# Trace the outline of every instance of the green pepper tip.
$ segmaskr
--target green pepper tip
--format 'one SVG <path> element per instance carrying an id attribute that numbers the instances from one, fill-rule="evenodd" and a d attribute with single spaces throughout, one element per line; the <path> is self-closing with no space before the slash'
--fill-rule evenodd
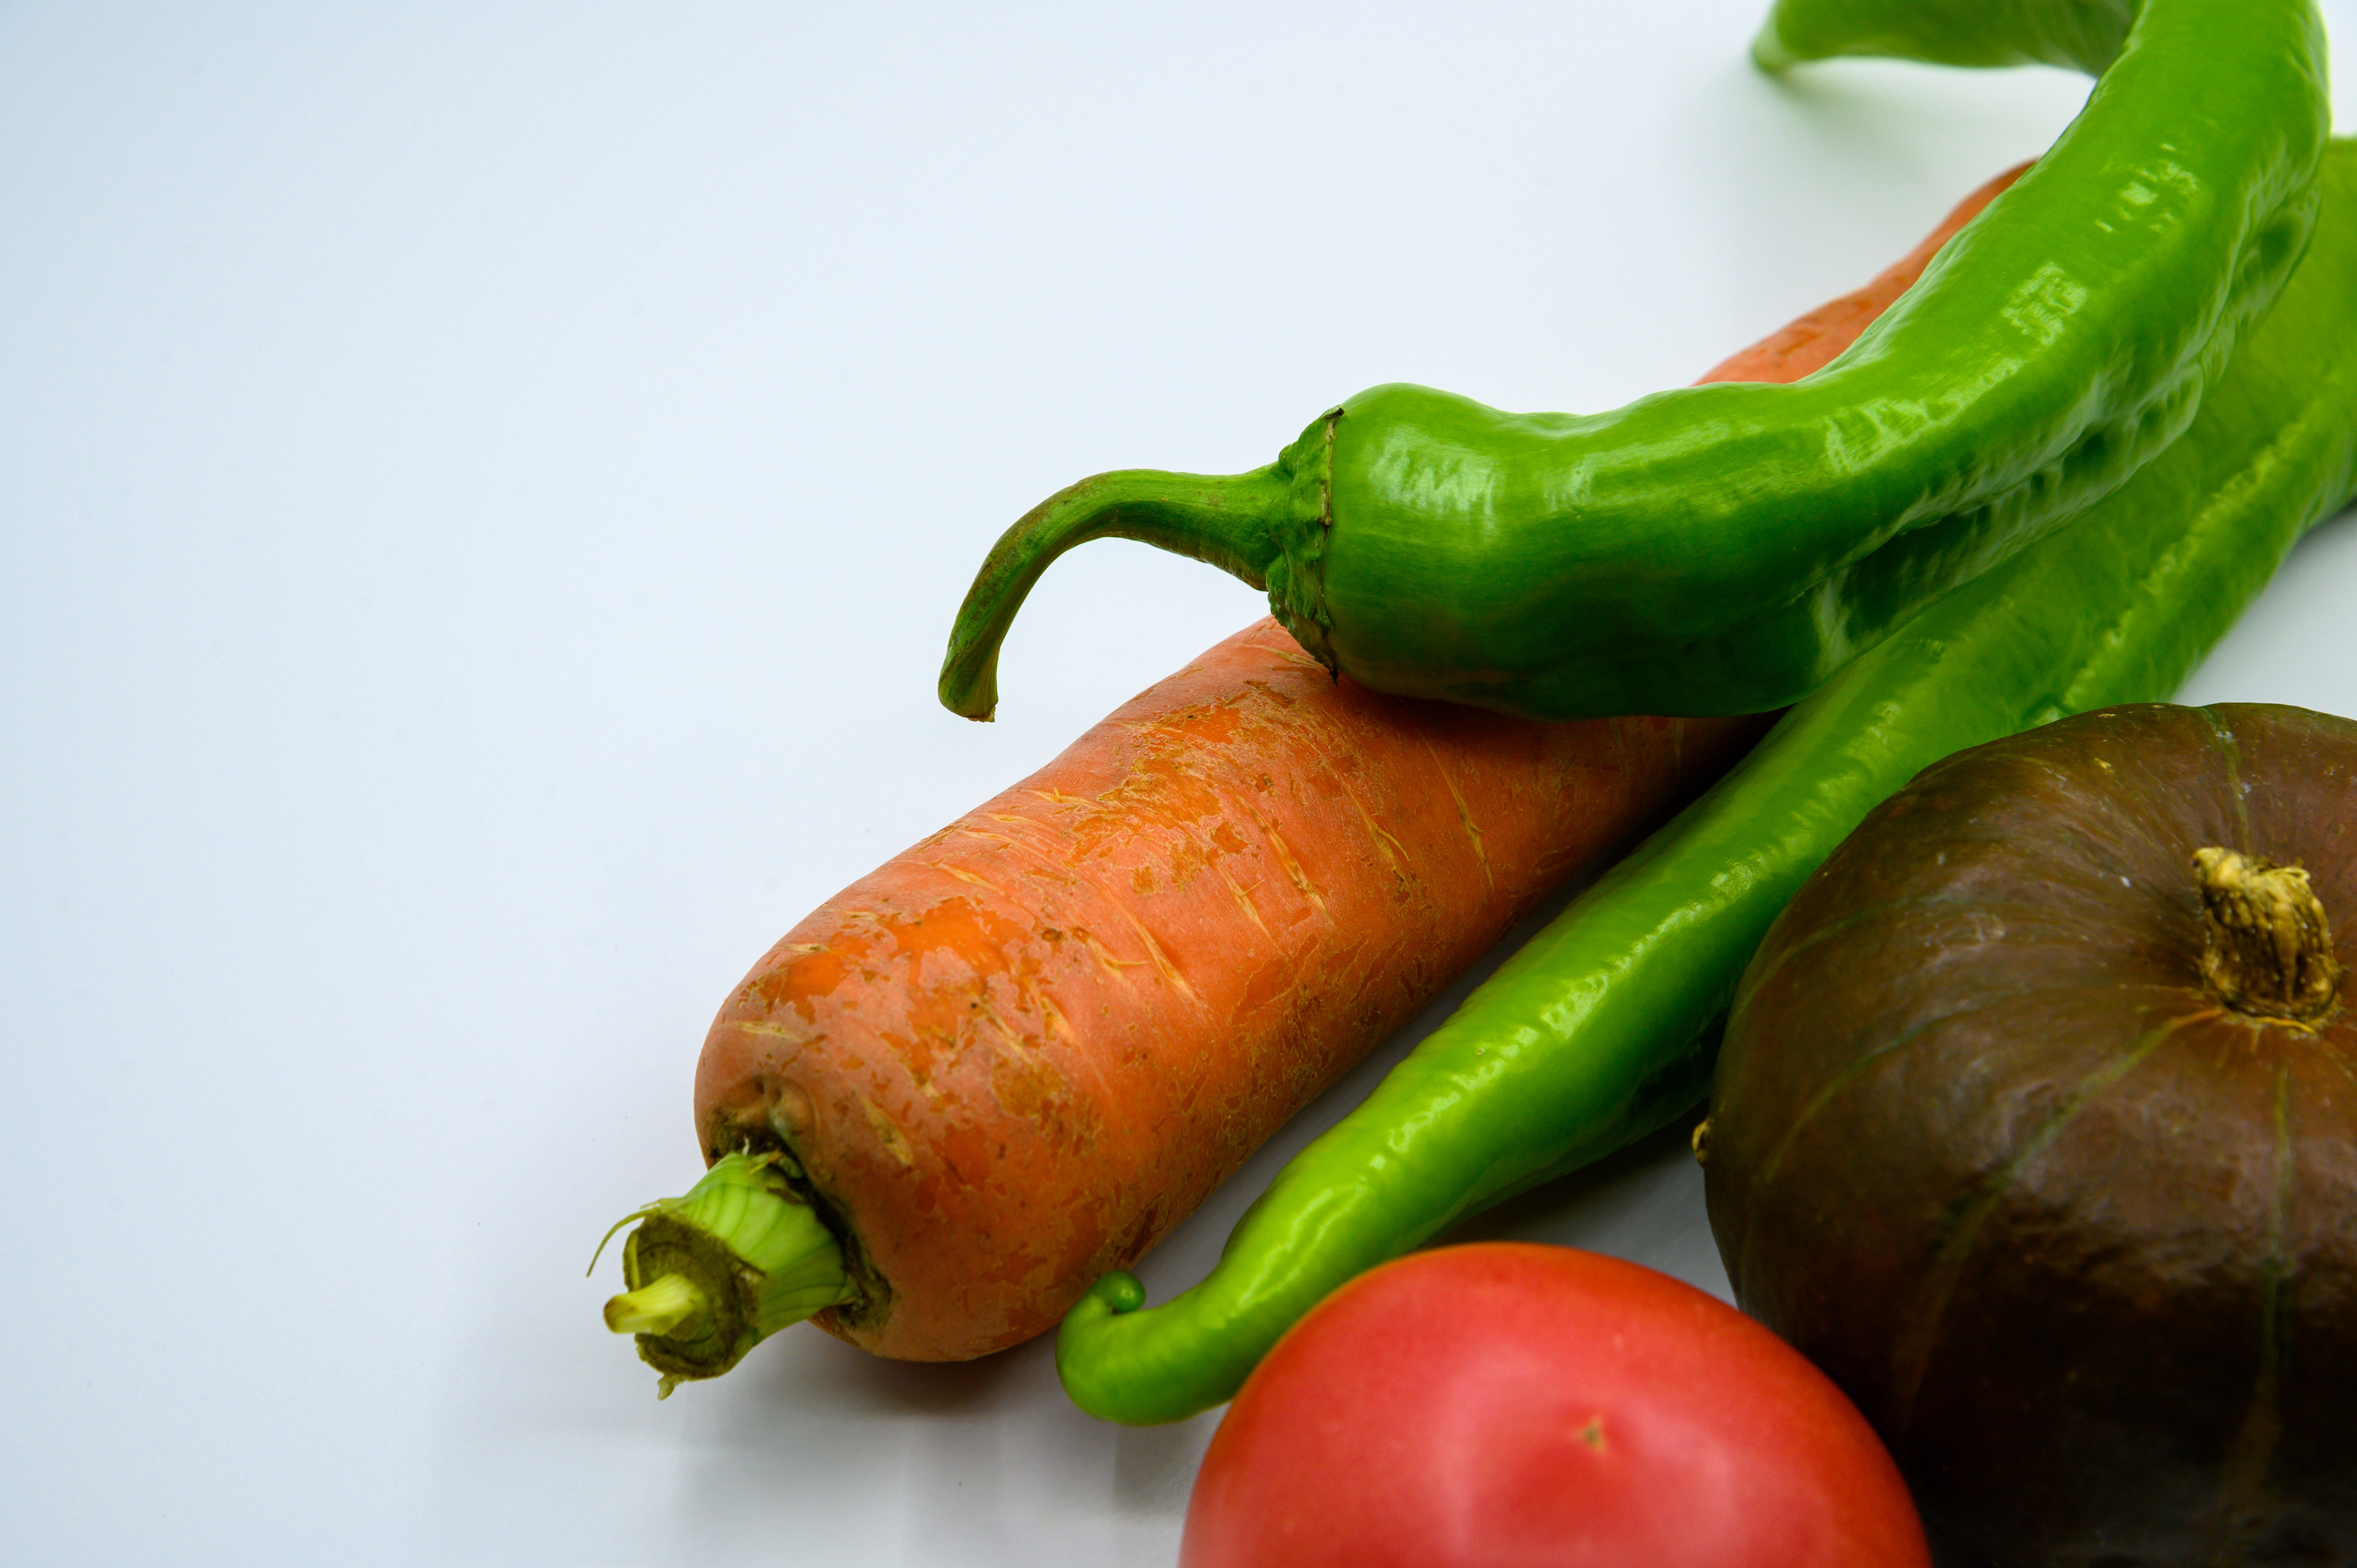
<path id="1" fill-rule="evenodd" d="M 1785 45 L 1771 16 L 1755 36 L 1749 47 L 1749 57 L 1755 68 L 1767 74 L 1781 76 L 1793 66 L 1802 62 L 1802 58 Z"/>
<path id="2" fill-rule="evenodd" d="M 985 722 L 993 717 L 997 700 L 996 668 L 1000 646 L 1021 604 L 1046 568 L 1065 551 L 1097 538 L 1120 538 L 1147 543 L 1217 565 L 1255 588 L 1265 588 L 1270 566 L 1279 556 L 1275 530 L 1290 506 L 1289 479 L 1273 465 L 1240 475 L 1207 476 L 1140 469 L 1100 473 L 1058 492 L 1020 518 L 994 545 L 963 599 L 952 627 L 937 688 L 940 702 L 956 714 Z"/>
<path id="3" fill-rule="evenodd" d="M 1099 1303 L 1114 1316 L 1135 1311 L 1144 1305 L 1146 1294 L 1142 1283 L 1134 1273 L 1125 1271 L 1115 1271 L 1102 1277 L 1092 1287 L 1085 1299 Z"/>

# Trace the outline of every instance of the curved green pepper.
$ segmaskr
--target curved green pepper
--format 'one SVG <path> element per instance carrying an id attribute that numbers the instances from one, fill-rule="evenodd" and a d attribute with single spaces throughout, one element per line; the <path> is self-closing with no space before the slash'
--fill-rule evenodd
<path id="1" fill-rule="evenodd" d="M 1027 591 L 1058 553 L 1093 537 L 1134 538 L 1208 561 L 1267 591 L 1275 615 L 1320 661 L 1376 689 L 1544 717 L 1760 712 L 1798 699 L 1932 598 L 1987 569 L 2111 491 L 2183 432 L 2243 330 L 2266 309 L 2299 260 L 2313 221 L 2316 166 L 2329 130 L 2320 22 L 2308 0 L 1781 0 L 1754 53 L 1771 70 L 1799 59 L 1868 51 L 1970 65 L 2046 59 L 2104 72 L 2085 108 L 2040 163 L 1959 235 L 1914 289 L 1830 367 L 1789 387 L 1730 382 L 1669 392 L 1601 415 L 1512 414 L 1423 387 L 1378 386 L 1323 415 L 1270 467 L 1228 478 L 1126 470 L 1082 481 L 1026 515 L 993 548 L 958 615 L 939 686 L 945 705 L 977 719 L 995 710 L 996 650 Z"/>
<path id="2" fill-rule="evenodd" d="M 2188 435 L 2113 496 L 2062 531 L 1930 607 L 1792 711 L 1734 772 L 1569 907 L 1395 1069 L 1361 1106 L 1302 1152 L 1243 1218 L 1212 1274 L 1165 1305 L 1146 1310 L 1134 1275 L 1110 1274 L 1064 1320 L 1057 1365 L 1072 1400 L 1094 1414 L 1132 1423 L 1174 1420 L 1229 1398 L 1272 1343 L 1307 1309 L 1355 1273 L 1418 1245 L 1464 1217 L 1592 1160 L 1662 1125 L 1703 1096 L 1711 1062 L 1709 1028 L 1770 923 L 1808 874 L 1871 809 L 1924 766 L 1956 750 L 2076 712 L 2125 701 L 2166 699 L 2269 577 L 2297 536 L 2357 489 L 2357 143 L 2340 142 L 2324 165 L 2325 206 L 2310 258 L 2233 365 Z"/>

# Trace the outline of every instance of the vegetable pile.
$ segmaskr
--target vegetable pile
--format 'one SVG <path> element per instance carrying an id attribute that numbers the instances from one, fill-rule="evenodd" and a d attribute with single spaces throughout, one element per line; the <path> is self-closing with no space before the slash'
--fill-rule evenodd
<path id="1" fill-rule="evenodd" d="M 1754 52 L 1768 70 L 1840 54 L 2081 67 L 2100 76 L 2084 112 L 2037 165 L 1991 182 L 1905 263 L 1686 388 L 1600 415 L 1512 415 L 1425 388 L 1382 386 L 1329 410 L 1267 467 L 1228 478 L 1126 470 L 1081 481 L 1023 518 L 993 548 L 956 618 L 939 690 L 954 712 L 990 716 L 998 649 L 1028 589 L 1062 550 L 1106 535 L 1160 543 L 1267 588 L 1273 615 L 1123 708 L 1049 767 L 830 900 L 757 964 L 713 1025 L 696 1081 L 705 1180 L 638 1215 L 608 1319 L 673 1383 L 725 1370 L 764 1336 L 802 1316 L 885 1356 L 971 1358 L 1060 1325 L 1056 1363 L 1073 1402 L 1107 1420 L 1162 1423 L 1236 1399 L 1198 1487 L 1189 1563 L 1382 1561 L 1568 1560 L 1596 1519 L 1529 1477 L 1592 1461 L 1566 1412 L 1587 1399 L 1705 1434 L 1678 1464 L 1637 1440 L 1612 1462 L 1631 1525 L 1595 1562 L 1921 1562 L 1906 1497 L 1856 1411 L 1759 1329 L 1621 1265 L 1528 1249 L 1453 1251 L 1382 1269 L 1464 1218 L 1668 1124 L 1718 1082 L 1706 1162 L 1712 1219 L 1740 1299 L 1847 1389 L 1938 1520 L 2006 1563 L 2340 1560 L 2357 1549 L 2357 1460 L 2331 1423 L 2357 1387 L 2356 1169 L 2336 898 L 2357 899 L 2344 730 L 2275 714 L 2069 715 L 2168 698 L 2310 527 L 2357 492 L 2357 143 L 2328 142 L 2321 27 L 2308 0 L 1778 0 Z M 1563 878 L 1690 800 L 1564 910 L 1253 1205 L 1207 1279 L 1153 1307 L 1126 1268 L 1314 1094 L 1428 1000 Z M 1739 1517 L 1801 1533 L 1714 1536 L 1695 1454 L 1709 1453 Z M 1698 1354 L 1742 1391 L 1706 1412 L 1674 1369 Z M 2285 762 L 2279 805 L 2260 800 L 2258 759 Z M 1505 1365 L 1524 1369 L 1516 1402 L 1484 1402 Z"/>
<path id="2" fill-rule="evenodd" d="M 1242 1221 L 1212 1274 L 1167 1305 L 1135 1312 L 1135 1282 L 1116 1275 L 1077 1306 L 1061 1331 L 1059 1366 L 1077 1403 L 1114 1420 L 1170 1421 L 1226 1400 L 1280 1333 L 1319 1298 L 1354 1274 L 1435 1236 L 1459 1219 L 1617 1148 L 1701 1098 L 1710 1069 L 1713 1026 L 1768 927 L 1806 876 L 1871 809 L 1919 770 L 1952 752 L 2095 706 L 2168 697 L 2256 593 L 2298 536 L 2357 489 L 2357 144 L 2337 143 L 2324 170 L 2328 199 L 2311 258 L 2212 395 L 2193 433 L 2069 529 L 1938 602 L 1790 711 L 1738 768 L 1566 908 L 1425 1041 L 1358 1109 L 1297 1156 Z"/>
<path id="3" fill-rule="evenodd" d="M 712 1173 L 687 1197 L 650 1207 L 654 1237 L 624 1242 L 625 1292 L 606 1314 L 673 1386 L 726 1370 L 766 1335 L 805 1318 L 879 1353 L 929 1360 L 978 1355 L 1044 1330 L 1105 1271 L 1127 1266 L 1286 1118 L 1506 931 L 1546 889 L 1690 796 L 1765 729 L 1766 719 L 1613 719 L 1555 725 L 1381 695 L 1329 675 L 1265 619 L 1125 705 L 1039 773 L 845 890 L 775 946 L 732 997 L 708 1038 L 696 1094 Z M 1821 368 L 1914 283 L 1945 242 L 2019 176 L 2017 169 L 1975 190 L 1915 251 L 1872 281 L 1722 362 L 1705 381 L 1795 379 Z M 981 1081 L 959 1102 L 972 1114 L 999 1101 L 1013 1017 L 1017 1071 L 1074 1058 L 1075 1088 L 999 1121 L 992 1155 L 959 1167 L 925 1038 Z M 1060 1211 L 1098 1232 L 1096 1247 L 1027 1273 L 997 1266 Z M 1063 1103 L 1133 1126 L 1126 1145 L 1075 1142 L 1035 1112 Z M 1643 1132 L 1700 1093 L 1689 1072 L 1632 1124 Z M 1192 1058 L 1228 1092 L 1188 1098 L 1172 1063 Z M 1113 1101 L 1091 1055 L 1127 1064 L 1132 1109 Z"/>

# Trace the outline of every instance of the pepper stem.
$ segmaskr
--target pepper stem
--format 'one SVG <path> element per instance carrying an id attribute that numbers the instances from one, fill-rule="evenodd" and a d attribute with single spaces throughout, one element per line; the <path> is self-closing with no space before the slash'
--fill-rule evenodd
<path id="1" fill-rule="evenodd" d="M 995 544 L 960 607 L 937 687 L 942 703 L 959 714 L 979 720 L 991 719 L 997 699 L 996 674 L 999 648 L 1018 608 L 1047 566 L 1066 551 L 1096 538 L 1117 537 L 1148 543 L 1219 566 L 1256 588 L 1265 588 L 1268 569 L 1277 558 L 1276 528 L 1288 505 L 1288 480 L 1273 465 L 1237 476 L 1195 476 L 1141 469 L 1111 472 L 1086 478 L 1052 496 L 1016 522 Z"/>
<path id="2" fill-rule="evenodd" d="M 2193 855 L 2204 908 L 2206 940 L 2201 968 L 2207 990 L 2226 1007 L 2257 1020 L 2309 1028 L 2334 1007 L 2344 970 L 2333 954 L 2328 919 L 2304 870 L 2217 847 L 2205 847 Z"/>
<path id="3" fill-rule="evenodd" d="M 608 1328 L 636 1336 L 640 1357 L 663 1374 L 658 1395 L 665 1398 L 679 1380 L 718 1376 L 769 1334 L 858 1295 L 845 1271 L 841 1243 L 789 1185 L 781 1155 L 724 1155 L 684 1197 L 659 1200 L 630 1218 L 641 1220 L 624 1243 L 623 1264 L 628 1290 L 605 1304 Z"/>

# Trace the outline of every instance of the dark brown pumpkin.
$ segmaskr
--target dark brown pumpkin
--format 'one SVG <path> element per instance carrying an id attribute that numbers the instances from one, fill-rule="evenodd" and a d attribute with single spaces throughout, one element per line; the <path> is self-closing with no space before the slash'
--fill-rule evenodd
<path id="1" fill-rule="evenodd" d="M 1871 816 L 1805 886 L 1770 933 L 1742 983 L 1719 1065 L 1705 1167 L 1711 1222 L 1738 1302 L 1828 1371 L 1878 1427 L 1937 1529 L 2000 1563 L 2357 1563 L 2357 1024 L 2340 967 L 2357 962 L 2357 724 L 2290 707 L 2150 705 L 2091 713 L 1961 754 L 1929 769 Z M 2207 857 L 2225 929 L 2206 914 L 2197 853 L 2211 848 L 2304 867 L 2331 933 L 2326 946 L 2297 876 L 2265 878 L 2287 946 L 2250 924 L 2246 862 Z"/>

